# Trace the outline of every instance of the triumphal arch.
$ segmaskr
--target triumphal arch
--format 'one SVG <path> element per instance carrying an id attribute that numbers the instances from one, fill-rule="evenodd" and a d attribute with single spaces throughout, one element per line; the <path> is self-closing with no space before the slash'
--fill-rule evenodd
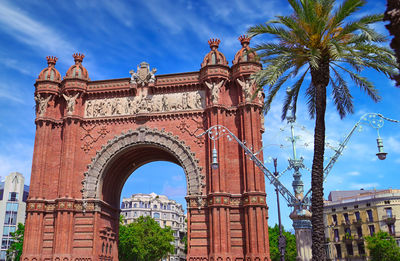
<path id="1" fill-rule="evenodd" d="M 262 148 L 262 94 L 253 95 L 255 88 L 249 75 L 261 69 L 257 57 L 249 48 L 249 37 L 240 36 L 242 47 L 235 56 L 231 67 L 218 48 L 220 42 L 217 38 L 209 40 L 210 52 L 205 55 L 199 71 L 162 75 L 157 75 L 156 69 L 144 62 L 126 74 L 128 78 L 91 81 L 87 70 L 83 65 L 84 54 L 73 54 L 75 62 L 62 78 L 55 66 L 57 57 L 47 57 L 48 67 L 41 71 L 35 84 L 36 116 L 36 132 L 29 198 L 27 204 L 26 228 L 22 260 L 27 261 L 41 260 L 72 261 L 118 260 L 118 246 L 119 206 L 121 190 L 126 180 L 135 169 L 149 162 L 161 160 L 175 163 L 181 166 L 186 174 L 187 188 L 188 251 L 187 261 L 269 261 L 269 251 L 265 183 L 263 173 L 247 158 L 239 145 L 226 139 L 219 139 L 215 145 L 218 152 L 219 169 L 210 168 L 214 143 L 205 135 L 199 138 L 199 134 L 216 124 L 224 125 L 256 151 Z"/>

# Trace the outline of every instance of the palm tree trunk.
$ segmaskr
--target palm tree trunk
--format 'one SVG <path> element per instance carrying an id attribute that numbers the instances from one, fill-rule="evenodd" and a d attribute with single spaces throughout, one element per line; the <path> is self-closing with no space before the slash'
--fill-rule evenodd
<path id="1" fill-rule="evenodd" d="M 311 208 L 312 216 L 312 259 L 317 261 L 326 260 L 326 255 L 324 245 L 325 238 L 324 234 L 323 211 L 323 178 L 325 137 L 325 122 L 326 100 L 326 88 L 329 83 L 329 62 L 323 60 L 320 64 L 318 69 L 311 69 L 312 83 L 315 88 L 315 113 L 316 111 L 315 119 L 314 142 L 314 154 L 312 168 L 312 201 L 311 199 L 312 204 Z"/>

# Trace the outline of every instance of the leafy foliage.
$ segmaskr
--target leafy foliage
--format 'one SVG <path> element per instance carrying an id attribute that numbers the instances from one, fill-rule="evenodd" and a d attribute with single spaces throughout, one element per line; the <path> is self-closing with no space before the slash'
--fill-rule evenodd
<path id="1" fill-rule="evenodd" d="M 270 256 L 272 261 L 280 261 L 280 254 L 278 246 L 279 234 L 279 227 L 277 224 L 273 227 L 269 227 L 269 236 L 270 252 Z M 297 256 L 296 240 L 295 235 L 291 234 L 292 233 L 285 231 L 283 228 L 283 235 L 284 235 L 286 239 L 285 258 L 286 261 L 295 261 Z"/>
<path id="2" fill-rule="evenodd" d="M 7 251 L 7 260 L 10 260 L 19 261 L 22 254 L 23 247 L 24 233 L 25 228 L 24 224 L 18 222 L 18 226 L 16 231 L 12 233 L 11 232 L 13 242 L 11 244 L 8 250 Z"/>
<path id="3" fill-rule="evenodd" d="M 366 237 L 367 247 L 369 250 L 370 256 L 372 261 L 400 261 L 400 247 L 398 247 L 394 238 L 390 236 L 387 232 L 379 232 L 371 236 Z"/>
<path id="4" fill-rule="evenodd" d="M 159 224 L 155 220 L 148 216 L 146 217 L 140 217 L 132 223 L 123 226 L 120 221 L 119 236 L 119 260 L 124 261 L 140 261 L 159 260 L 174 251 L 174 246 L 171 244 L 174 239 L 173 232 L 170 227 L 165 228 L 161 228 Z"/>

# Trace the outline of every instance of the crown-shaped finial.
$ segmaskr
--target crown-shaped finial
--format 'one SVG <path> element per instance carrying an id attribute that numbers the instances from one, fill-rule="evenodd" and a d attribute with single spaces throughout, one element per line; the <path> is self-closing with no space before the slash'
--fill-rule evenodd
<path id="1" fill-rule="evenodd" d="M 209 44 L 211 49 L 213 50 L 218 49 L 219 43 L 220 45 L 220 40 L 216 38 L 215 39 L 211 38 L 212 39 L 208 40 L 208 44 Z"/>
<path id="2" fill-rule="evenodd" d="M 49 67 L 52 66 L 54 66 L 56 63 L 58 59 L 57 57 L 53 56 L 47 56 L 46 59 Z"/>
<path id="3" fill-rule="evenodd" d="M 73 56 L 75 63 L 79 62 L 80 63 L 82 62 L 84 57 L 85 57 L 85 55 L 80 53 L 74 53 Z"/>
<path id="4" fill-rule="evenodd" d="M 245 47 L 249 45 L 250 41 L 250 37 L 249 37 L 246 35 L 240 35 L 242 36 L 238 36 L 240 37 L 238 38 L 241 43 L 242 46 Z"/>

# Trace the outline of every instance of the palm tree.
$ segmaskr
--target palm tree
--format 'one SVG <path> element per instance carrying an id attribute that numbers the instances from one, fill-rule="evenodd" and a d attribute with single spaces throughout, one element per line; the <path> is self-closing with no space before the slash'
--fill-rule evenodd
<path id="1" fill-rule="evenodd" d="M 267 85 L 267 94 L 265 102 L 265 109 L 267 113 L 271 103 L 279 90 L 288 79 L 294 79 L 294 85 L 287 91 L 282 110 L 282 120 L 284 119 L 290 106 L 295 114 L 298 96 L 307 74 L 311 73 L 311 81 L 305 92 L 310 117 L 315 119 L 314 142 L 314 154 L 312 168 L 312 250 L 313 260 L 325 260 L 323 212 L 323 168 L 325 140 L 325 116 L 327 87 L 331 87 L 333 101 L 341 118 L 354 111 L 353 101 L 346 75 L 369 96 L 376 102 L 380 100 L 380 96 L 372 83 L 360 74 L 365 68 L 370 68 L 389 76 L 394 75 L 396 64 L 393 52 L 381 44 L 387 39 L 369 26 L 383 19 L 383 14 L 366 15 L 358 19 L 351 16 L 366 3 L 362 0 L 344 0 L 342 4 L 335 9 L 333 0 L 287 0 L 295 12 L 289 16 L 277 16 L 275 20 L 248 28 L 248 32 L 251 37 L 262 34 L 271 34 L 276 40 L 260 44 L 254 48 L 258 53 L 265 68 L 253 76 L 261 88 Z"/>

